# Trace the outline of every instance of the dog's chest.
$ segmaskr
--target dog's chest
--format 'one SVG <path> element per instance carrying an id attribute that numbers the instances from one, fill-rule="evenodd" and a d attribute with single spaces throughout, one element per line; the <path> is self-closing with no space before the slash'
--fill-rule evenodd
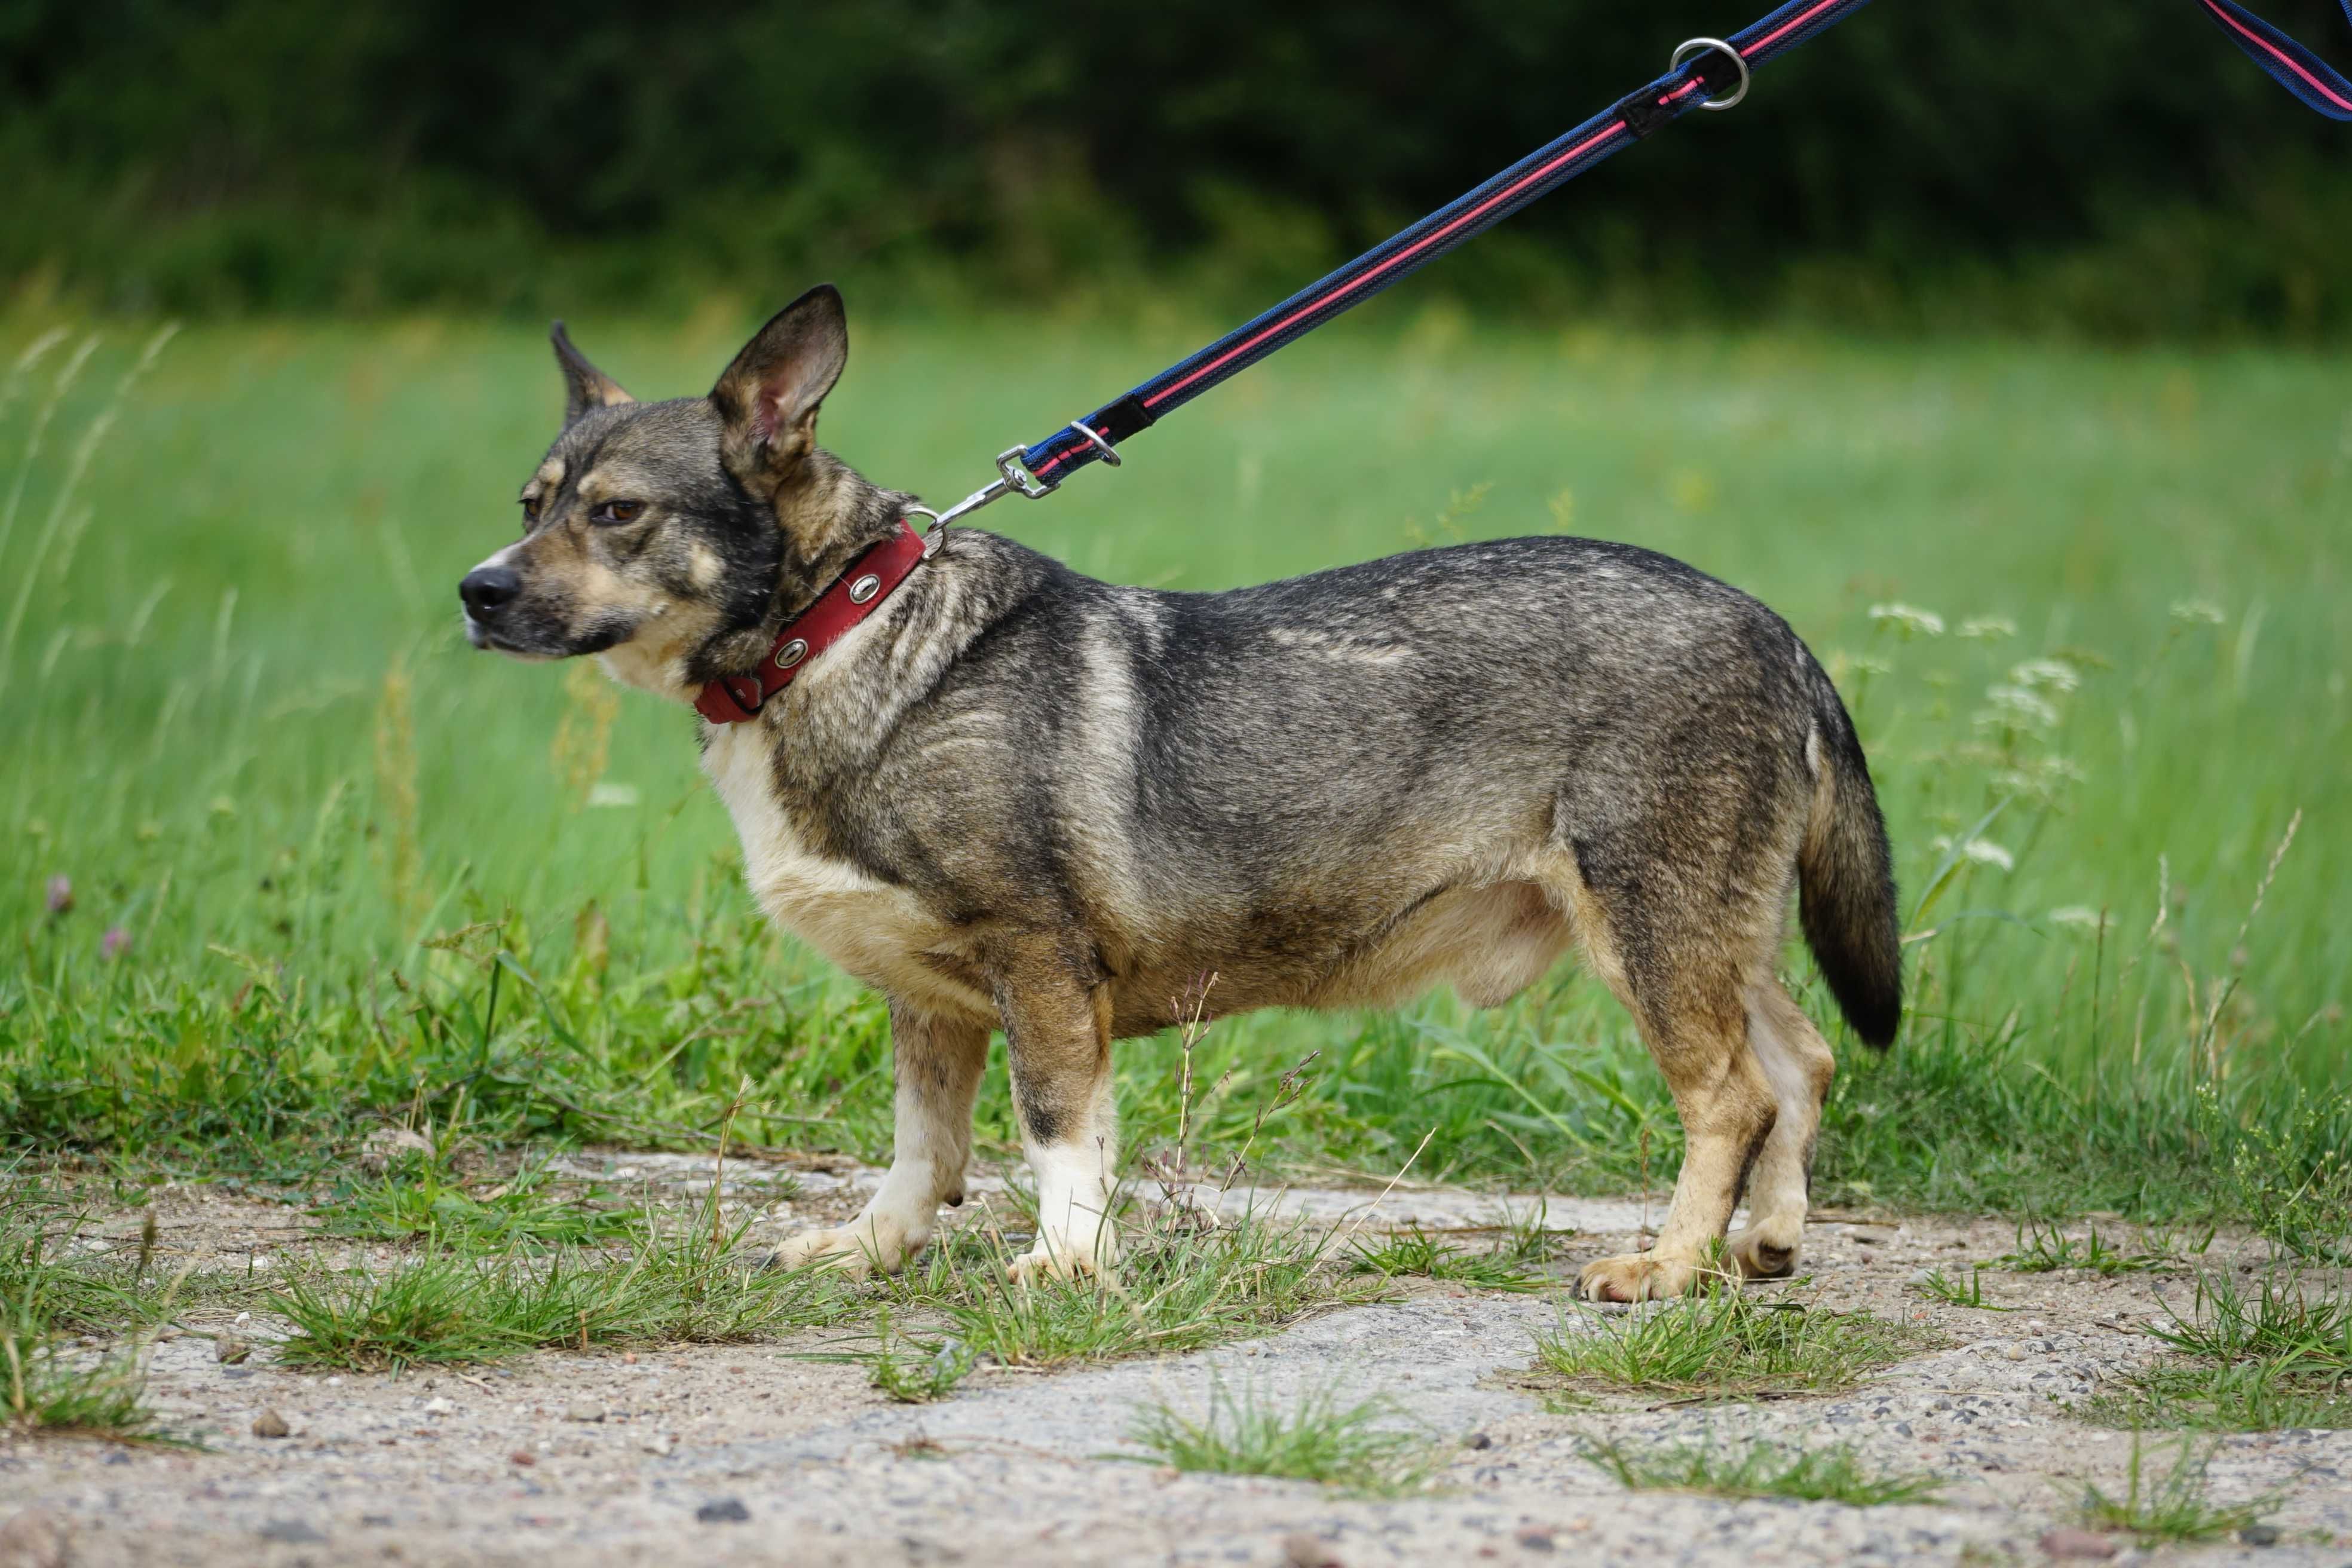
<path id="1" fill-rule="evenodd" d="M 776 798 L 768 739 L 760 726 L 721 727 L 703 753 L 703 767 L 730 812 L 742 845 L 747 882 L 764 912 L 850 973 L 895 995 L 925 996 L 967 1008 L 975 1001 L 921 956 L 947 937 L 946 928 L 925 912 L 912 893 L 874 879 L 855 865 L 815 850 L 801 835 Z"/>

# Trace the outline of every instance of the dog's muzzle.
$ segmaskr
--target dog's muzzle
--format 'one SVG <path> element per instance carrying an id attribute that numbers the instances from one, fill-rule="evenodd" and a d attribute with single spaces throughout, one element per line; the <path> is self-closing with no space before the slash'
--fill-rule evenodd
<path id="1" fill-rule="evenodd" d="M 515 570 L 501 564 L 485 564 L 466 574 L 457 587 L 464 606 L 467 640 L 477 650 L 493 646 L 492 630 L 506 607 L 520 595 L 521 581 Z"/>

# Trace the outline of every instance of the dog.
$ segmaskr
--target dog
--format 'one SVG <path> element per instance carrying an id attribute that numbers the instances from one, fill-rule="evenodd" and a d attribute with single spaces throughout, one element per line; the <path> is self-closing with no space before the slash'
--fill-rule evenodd
<path id="1" fill-rule="evenodd" d="M 961 1203 L 974 1099 L 992 1031 L 1002 1028 L 1041 1221 L 1015 1276 L 1094 1273 L 1117 1259 L 1112 1042 L 1165 1029 L 1199 977 L 1213 973 L 1220 1009 L 1389 1007 L 1444 983 L 1474 1005 L 1500 1006 L 1575 950 L 1630 1011 L 1671 1089 L 1687 1142 L 1669 1214 L 1649 1251 L 1593 1261 L 1577 1282 L 1585 1298 L 1630 1301 L 1685 1292 L 1712 1267 L 1743 1192 L 1751 1215 L 1727 1251 L 1742 1277 L 1786 1277 L 1797 1267 L 1831 1048 L 1775 974 L 1794 892 L 1819 969 L 1854 1035 L 1884 1048 L 1902 1016 L 1900 948 L 1888 840 L 1862 747 L 1832 682 L 1790 626 L 1757 600 L 1670 558 L 1622 544 L 1554 537 L 1458 544 L 1223 593 L 1160 592 L 1096 582 L 1003 537 L 964 526 L 934 531 L 886 595 L 863 563 L 910 539 L 911 496 L 876 486 L 814 442 L 818 412 L 848 358 L 842 297 L 822 285 L 773 317 L 701 397 L 640 404 L 553 331 L 568 399 L 562 429 L 522 489 L 523 535 L 467 574 L 459 587 L 471 644 L 529 660 L 595 655 L 617 680 L 702 710 L 700 763 L 739 829 L 749 885 L 765 913 L 888 1000 L 895 1071 L 895 1153 L 884 1182 L 854 1221 L 787 1241 L 779 1261 L 895 1270 L 929 1242 L 941 1205 Z M 848 592 L 871 605 L 826 648 L 782 636 Z M 746 673 L 791 659 L 799 665 L 772 694 Z"/>

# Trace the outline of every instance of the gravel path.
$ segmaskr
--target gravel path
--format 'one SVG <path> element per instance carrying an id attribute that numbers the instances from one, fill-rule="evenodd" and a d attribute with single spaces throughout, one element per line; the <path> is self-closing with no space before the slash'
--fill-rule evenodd
<path id="1" fill-rule="evenodd" d="M 1984 1275 L 2003 1314 L 1926 1304 L 1906 1283 L 1925 1266 L 1958 1272 L 2010 1248 L 2011 1227 L 1984 1221 L 1847 1219 L 1818 1224 L 1809 1239 L 1810 1300 L 1913 1321 L 1942 1342 L 1840 1395 L 1716 1405 L 1613 1400 L 1556 1415 L 1527 1383 L 1531 1333 L 1559 1322 L 1557 1302 L 1415 1283 L 1396 1300 L 1318 1315 L 1266 1339 L 1193 1355 L 1047 1375 L 983 1369 L 943 1405 L 892 1405 L 854 1367 L 799 1358 L 829 1345 L 821 1332 L 772 1346 L 535 1355 L 480 1372 L 332 1376 L 214 1362 L 211 1341 L 187 1335 L 153 1347 L 151 1394 L 176 1426 L 204 1433 L 205 1453 L 17 1439 L 0 1450 L 0 1564 L 465 1563 L 898 1564 L 1404 1564 L 1579 1560 L 1705 1564 L 2043 1562 L 2087 1480 L 2120 1489 L 2131 1441 L 2069 1416 L 2065 1405 L 2160 1353 L 2139 1327 L 2188 1293 L 2178 1276 Z M 1449 1456 L 1436 1490 L 1402 1502 L 1350 1500 L 1304 1483 L 1173 1473 L 1139 1459 L 1126 1433 L 1138 1405 L 1160 1399 L 1198 1412 L 1213 1383 L 1281 1403 L 1325 1390 L 1347 1403 L 1381 1394 Z M 1941 1503 L 1867 1508 L 1627 1492 L 1580 1456 L 1584 1436 L 1853 1443 L 1881 1469 L 1934 1472 L 1948 1483 Z M 2107 1559 L 2352 1566 L 2352 1432 L 2283 1432 L 2223 1438 L 2209 1474 L 2219 1501 L 2275 1494 L 2276 1545 L 2225 1543 Z M 165 1247 L 212 1254 L 321 1245 L 286 1212 L 211 1197 L 196 1220 L 166 1204 Z M 761 1194 L 757 1169 L 729 1177 L 730 1196 L 777 1208 L 779 1227 L 832 1216 L 873 1178 L 855 1168 L 803 1173 L 789 1199 Z M 1552 1199 L 1549 1223 L 1576 1228 L 1568 1263 L 1627 1247 L 1640 1205 Z M 1473 1194 L 1397 1191 L 1376 1220 L 1466 1228 L 1496 1224 L 1505 1205 Z M 589 1163 L 673 1187 L 709 1177 L 704 1163 L 618 1156 Z M 1372 1194 L 1333 1190 L 1286 1194 L 1286 1205 L 1327 1219 L 1361 1209 Z M 93 1230 L 92 1246 L 126 1245 L 120 1217 Z M 251 1435 L 264 1410 L 283 1416 L 287 1437 Z"/>

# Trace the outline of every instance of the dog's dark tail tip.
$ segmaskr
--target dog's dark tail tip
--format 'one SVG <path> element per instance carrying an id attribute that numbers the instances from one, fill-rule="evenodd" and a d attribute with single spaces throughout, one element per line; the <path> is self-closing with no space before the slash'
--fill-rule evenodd
<path id="1" fill-rule="evenodd" d="M 1816 785 L 1813 808 L 1799 854 L 1801 927 L 1824 979 L 1853 1032 L 1872 1047 L 1885 1048 L 1895 1039 L 1902 1016 L 1901 942 L 1890 846 L 1864 753 L 1845 710 L 1828 677 L 1814 666 Z"/>

